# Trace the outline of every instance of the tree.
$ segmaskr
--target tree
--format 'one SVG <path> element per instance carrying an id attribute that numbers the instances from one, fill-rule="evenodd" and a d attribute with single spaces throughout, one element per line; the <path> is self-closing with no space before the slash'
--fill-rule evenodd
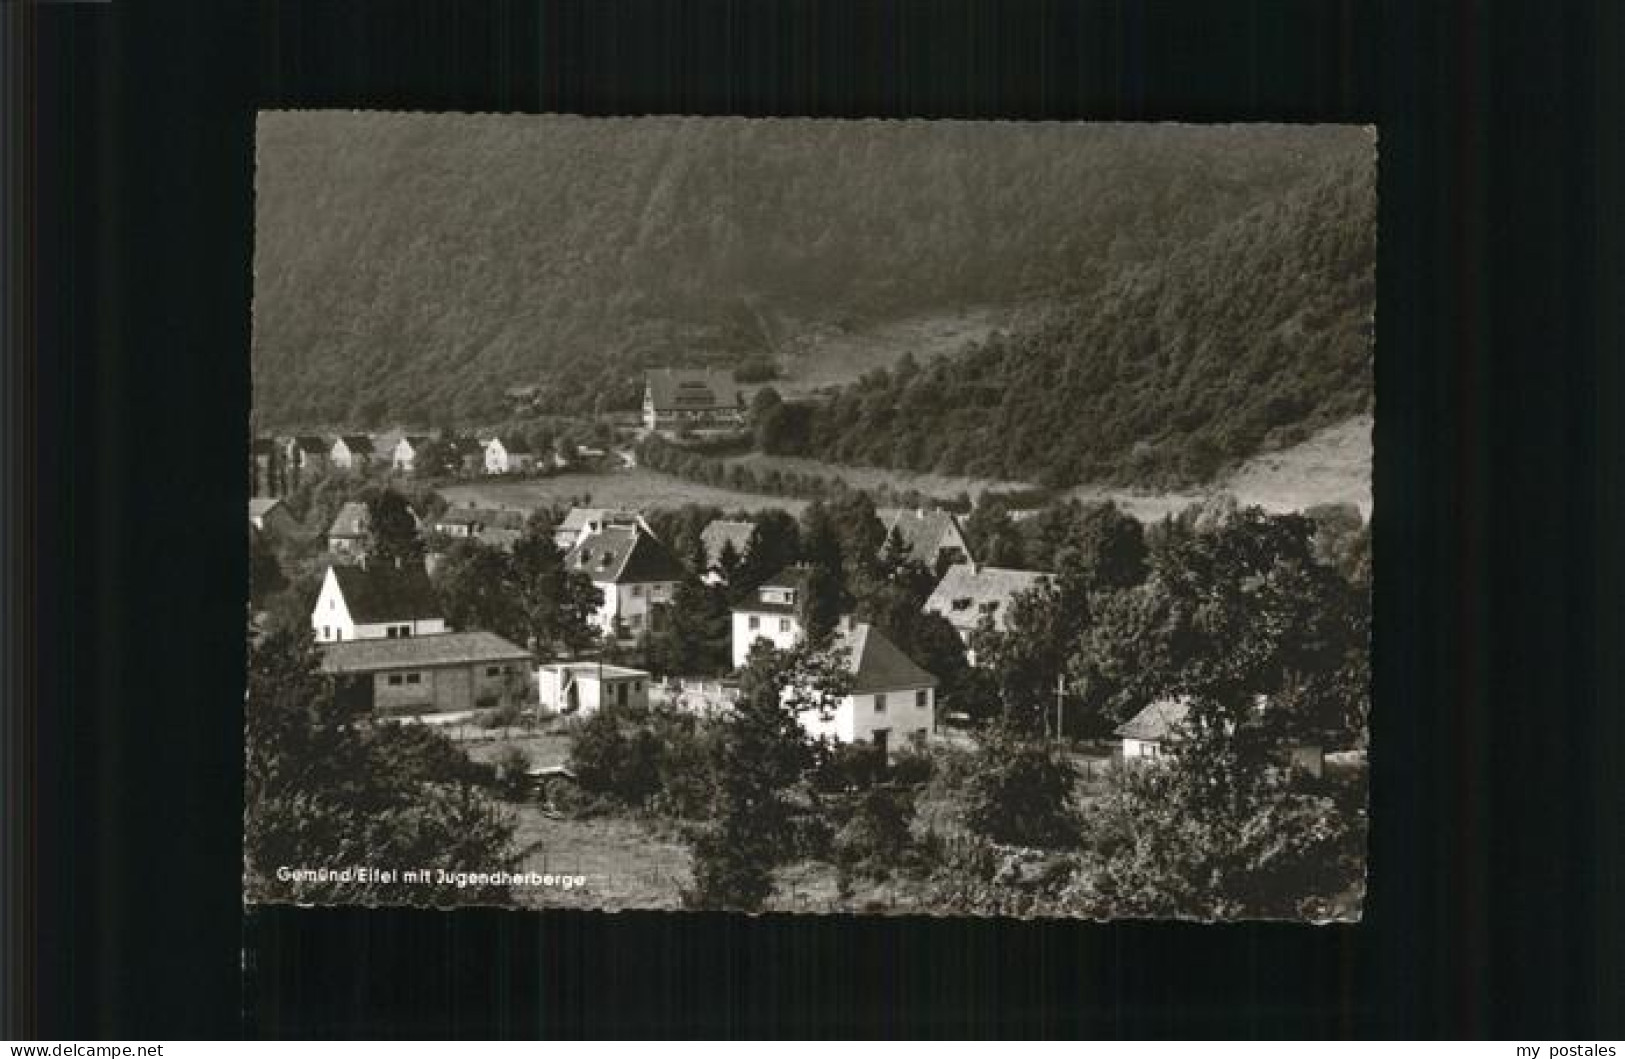
<path id="1" fill-rule="evenodd" d="M 679 584 L 673 596 L 667 619 L 651 637 L 649 661 L 657 673 L 689 675 L 718 675 L 726 672 L 731 666 L 731 616 L 726 593 L 721 587 L 707 586 L 692 575 Z"/>
<path id="2" fill-rule="evenodd" d="M 1051 742 L 1035 738 L 1029 730 L 1002 721 L 983 731 L 966 790 L 966 824 L 976 833 L 996 843 L 1053 848 L 1075 843 L 1077 827 L 1074 802 L 1077 773 L 1070 760 Z"/>
<path id="3" fill-rule="evenodd" d="M 987 666 L 997 687 L 1004 716 L 1013 724 L 1029 732 L 1055 731 L 1056 691 L 1069 696 L 1076 690 L 1067 686 L 1069 663 L 1091 624 L 1091 609 L 1082 580 L 1074 573 L 1063 572 L 1053 578 L 1047 578 L 1011 598 L 1002 628 L 987 619 L 972 637 L 979 662 Z M 1061 719 L 1067 728 L 1075 730 L 1082 719 L 1075 717 Z"/>
<path id="4" fill-rule="evenodd" d="M 1022 536 L 1009 512 L 1008 502 L 995 494 L 983 492 L 965 522 L 965 532 L 970 550 L 980 561 L 989 565 L 1017 569 L 1023 568 L 1025 559 Z"/>
<path id="5" fill-rule="evenodd" d="M 714 825 L 696 835 L 694 843 L 694 888 L 684 896 L 692 906 L 757 911 L 772 893 L 772 870 L 804 847 L 809 811 L 793 797 L 793 791 L 818 761 L 816 750 L 800 719 L 803 712 L 831 716 L 851 682 L 839 653 L 817 651 L 804 646 L 783 653 L 759 644 L 741 673 L 740 699 L 723 726 L 716 767 L 717 815 Z"/>
<path id="6" fill-rule="evenodd" d="M 286 588 L 288 583 L 275 552 L 263 532 L 250 526 L 250 598 L 252 607 L 256 611 L 264 609 L 272 598 Z"/>
<path id="7" fill-rule="evenodd" d="M 367 501 L 368 517 L 366 552 L 371 561 L 408 563 L 421 561 L 424 554 L 424 546 L 419 536 L 417 519 L 404 496 L 395 490 L 387 488 L 374 493 Z"/>
<path id="8" fill-rule="evenodd" d="M 530 633 L 514 582 L 516 576 L 512 556 L 475 538 L 455 541 L 437 565 L 432 577 L 448 621 L 455 628 L 488 630 L 509 639 L 523 641 Z"/>
<path id="9" fill-rule="evenodd" d="M 253 901 L 364 902 L 403 900 L 404 884 L 361 879 L 279 879 L 277 869 L 365 866 L 404 869 L 431 865 L 451 871 L 490 871 L 511 865 L 513 821 L 481 788 L 490 776 L 430 726 L 364 723 L 353 701 L 335 693 L 334 681 L 320 672 L 309 631 L 273 630 L 249 650 L 245 761 L 245 852 L 248 894 Z M 425 889 L 412 895 L 418 901 L 494 901 L 506 898 L 505 886 Z"/>
<path id="10" fill-rule="evenodd" d="M 562 553 L 553 539 L 551 522 L 541 513 L 532 516 L 511 551 L 511 586 L 524 641 L 540 654 L 559 646 L 574 656 L 597 644 L 599 635 L 591 620 L 604 598 L 585 571 L 567 568 Z"/>
<path id="11" fill-rule="evenodd" d="M 794 518 L 784 511 L 776 509 L 757 515 L 744 554 L 739 560 L 736 577 L 728 583 L 735 601 L 749 595 L 756 587 L 795 561 L 800 549 L 800 530 Z"/>

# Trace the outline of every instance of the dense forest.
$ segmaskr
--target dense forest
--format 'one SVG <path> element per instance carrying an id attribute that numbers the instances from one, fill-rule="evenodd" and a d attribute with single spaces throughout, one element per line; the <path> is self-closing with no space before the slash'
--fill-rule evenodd
<path id="1" fill-rule="evenodd" d="M 1256 452 L 1298 443 L 1316 429 L 1370 409 L 1375 250 L 1374 175 L 1368 167 L 1341 166 L 1144 265 L 1132 266 L 1025 332 L 998 334 L 957 356 L 873 371 L 828 402 L 773 407 L 769 396 L 757 434 L 765 450 L 838 462 L 1032 481 L 1056 487 L 1091 481 L 1173 486 L 1203 482 Z"/>
<path id="2" fill-rule="evenodd" d="M 1001 372 L 1034 347 L 1077 349 L 1142 322 L 1144 357 L 1183 358 L 1195 326 L 1181 323 L 1186 309 L 1230 304 L 1238 315 L 1259 308 L 1208 271 L 1239 229 L 1280 261 L 1279 274 L 1253 270 L 1248 283 L 1296 290 L 1291 270 L 1346 253 L 1343 227 L 1270 225 L 1259 209 L 1303 193 L 1329 170 L 1349 172 L 1369 199 L 1370 133 L 1351 128 L 635 119 L 299 112 L 262 114 L 258 128 L 254 356 L 256 412 L 264 424 L 468 423 L 499 415 L 507 386 L 538 384 L 541 411 L 572 414 L 636 406 L 641 368 L 661 364 L 753 365 L 795 356 L 796 337 L 812 330 L 856 331 L 906 317 L 978 307 L 1072 307 L 1053 329 L 981 352 Z M 1301 310 L 1304 329 L 1339 321 L 1347 298 L 1328 287 L 1329 305 Z M 1008 378 L 1010 391 L 1056 382 L 1036 368 Z M 1186 368 L 1194 386 L 1206 386 L 1216 349 Z M 886 445 L 866 427 L 857 454 L 873 460 Z M 1296 332 L 1282 324 L 1280 358 L 1297 354 Z M 992 449 L 1002 467 L 1026 462 L 1023 451 Z M 1327 397 L 1313 377 L 1303 380 L 1311 406 Z M 1100 365 L 1067 366 L 1081 386 Z M 1017 407 L 1054 395 L 1016 392 Z M 1126 406 L 1140 397 L 1127 388 L 1110 399 Z M 1241 342 L 1252 333 L 1238 324 L 1224 333 Z M 1194 245 L 1224 227 L 1222 244 Z M 1140 293 L 1118 310 L 1123 291 Z"/>

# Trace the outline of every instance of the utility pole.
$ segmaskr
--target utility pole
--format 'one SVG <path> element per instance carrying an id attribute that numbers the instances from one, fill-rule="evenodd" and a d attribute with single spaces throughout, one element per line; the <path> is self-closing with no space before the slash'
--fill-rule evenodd
<path id="1" fill-rule="evenodd" d="M 1064 674 L 1057 672 L 1055 696 L 1056 694 L 1056 701 L 1055 729 L 1057 741 L 1062 741 L 1064 737 L 1064 695 L 1065 689 Z"/>

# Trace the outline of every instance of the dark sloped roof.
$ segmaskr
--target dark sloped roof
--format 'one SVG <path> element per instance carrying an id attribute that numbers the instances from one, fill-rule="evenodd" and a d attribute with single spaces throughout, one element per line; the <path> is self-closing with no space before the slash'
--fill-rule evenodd
<path id="1" fill-rule="evenodd" d="M 706 369 L 679 369 L 667 368 L 647 371 L 646 382 L 654 407 L 658 410 L 677 410 L 738 409 L 742 404 L 740 393 L 731 373 Z"/>
<path id="2" fill-rule="evenodd" d="M 366 504 L 358 501 L 351 501 L 343 504 L 337 513 L 328 532 L 328 537 L 349 538 L 356 538 L 364 535 L 369 518 L 369 512 Z"/>
<path id="3" fill-rule="evenodd" d="M 321 647 L 321 669 L 331 673 L 357 673 L 475 663 L 529 661 L 530 653 L 491 632 L 483 631 L 467 631 L 420 636 L 342 641 Z"/>
<path id="4" fill-rule="evenodd" d="M 812 569 L 803 563 L 792 563 L 765 580 L 732 609 L 741 613 L 768 613 L 795 614 L 798 609 L 797 604 L 765 601 L 762 597 L 763 592 L 773 590 L 803 592 Z"/>
<path id="5" fill-rule="evenodd" d="M 588 572 L 594 581 L 619 584 L 681 581 L 687 574 L 686 569 L 663 543 L 638 527 L 607 526 L 597 532 L 589 534 L 577 541 L 568 554 L 566 560 L 570 567 Z"/>
<path id="6" fill-rule="evenodd" d="M 308 435 L 301 435 L 292 439 L 293 447 L 307 454 L 318 455 L 324 455 L 328 454 L 332 446 L 330 442 L 320 436 Z"/>
<path id="7" fill-rule="evenodd" d="M 533 446 L 523 438 L 511 435 L 502 435 L 499 439 L 506 452 L 511 455 L 531 455 Z"/>
<path id="8" fill-rule="evenodd" d="M 727 520 L 717 519 L 709 523 L 702 532 L 701 539 L 709 562 L 715 562 L 719 560 L 725 545 L 731 543 L 737 556 L 744 558 L 756 524 L 748 521 Z"/>
<path id="9" fill-rule="evenodd" d="M 888 542 L 894 529 L 898 532 L 911 558 L 929 562 L 934 560 L 944 538 L 950 530 L 958 528 L 958 517 L 950 512 L 935 510 L 922 512 L 908 510 L 895 513 L 885 524 L 886 538 Z"/>
<path id="10" fill-rule="evenodd" d="M 1128 721 L 1117 727 L 1113 733 L 1120 737 L 1152 742 L 1160 742 L 1168 739 L 1175 734 L 1175 729 L 1184 722 L 1189 712 L 1189 699 L 1181 697 L 1158 700 L 1147 706 Z"/>
<path id="11" fill-rule="evenodd" d="M 373 453 L 374 449 L 372 439 L 365 435 L 344 435 L 339 438 L 353 454 L 368 455 Z"/>
<path id="12" fill-rule="evenodd" d="M 857 693 L 929 687 L 937 685 L 937 679 L 909 658 L 878 629 L 867 623 L 858 623 L 840 637 L 840 645 L 849 648 L 848 668 L 853 677 L 852 692 Z"/>
<path id="13" fill-rule="evenodd" d="M 998 620 L 1007 620 L 1010 600 L 1018 594 L 1032 588 L 1048 575 L 1041 572 L 960 563 L 949 567 L 927 601 L 924 609 L 940 614 L 956 627 L 972 628 L 979 624 L 982 615 L 990 609 Z"/>
<path id="14" fill-rule="evenodd" d="M 429 618 L 440 616 L 440 606 L 426 572 L 421 564 L 397 566 L 390 564 L 373 564 L 366 566 L 333 566 L 332 570 L 353 621 L 368 624 Z"/>

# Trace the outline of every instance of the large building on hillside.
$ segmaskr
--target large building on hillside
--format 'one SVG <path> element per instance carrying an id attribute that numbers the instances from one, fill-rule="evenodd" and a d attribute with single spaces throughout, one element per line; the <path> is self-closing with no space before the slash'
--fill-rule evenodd
<path id="1" fill-rule="evenodd" d="M 388 639 L 361 639 L 333 643 L 321 649 L 321 669 L 337 678 L 339 695 L 363 711 L 382 717 L 405 715 L 461 714 L 512 707 L 521 709 L 533 700 L 530 653 L 487 631 L 466 631 Z"/>
<path id="2" fill-rule="evenodd" d="M 743 422 L 745 409 L 743 395 L 729 372 L 706 369 L 679 369 L 667 368 L 647 371 L 643 407 L 643 424 L 649 431 L 732 426 Z"/>
<path id="3" fill-rule="evenodd" d="M 967 659 L 973 665 L 977 663 L 971 645 L 974 635 L 985 620 L 1001 631 L 1008 627 L 1011 600 L 1042 583 L 1050 576 L 1041 572 L 959 563 L 948 568 L 924 606 L 925 611 L 941 615 L 952 625 L 967 648 Z"/>
<path id="4" fill-rule="evenodd" d="M 901 548 L 904 555 L 936 569 L 944 565 L 969 562 L 973 560 L 959 517 L 953 513 L 939 510 L 908 509 L 893 512 L 883 520 L 886 535 L 882 544 L 883 549 L 895 545 Z"/>
<path id="5" fill-rule="evenodd" d="M 635 640 L 646 632 L 658 629 L 681 581 L 687 576 L 687 571 L 666 545 L 641 525 L 611 525 L 581 536 L 565 557 L 566 567 L 587 573 L 604 597 L 592 620 L 597 629 L 620 640 Z"/>

